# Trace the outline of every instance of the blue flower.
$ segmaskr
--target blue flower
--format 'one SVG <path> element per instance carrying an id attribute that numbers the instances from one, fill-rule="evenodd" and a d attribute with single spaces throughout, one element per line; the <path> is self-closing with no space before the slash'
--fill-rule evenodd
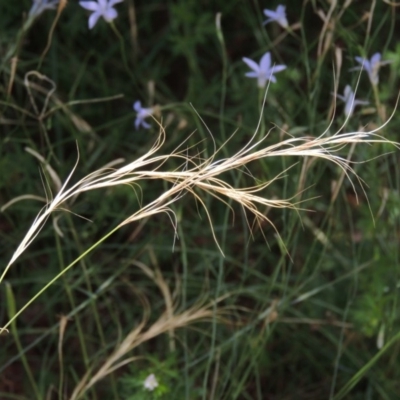
<path id="1" fill-rule="evenodd" d="M 31 8 L 29 12 L 29 17 L 34 17 L 38 16 L 43 12 L 48 9 L 54 9 L 58 6 L 59 2 L 59 0 L 33 0 L 33 3 Z"/>
<path id="2" fill-rule="evenodd" d="M 370 60 L 360 57 L 355 57 L 355 60 L 361 65 L 353 68 L 350 70 L 358 70 L 365 69 L 365 71 L 367 71 L 370 81 L 373 86 L 377 85 L 379 81 L 379 74 L 378 76 L 380 66 L 389 63 L 387 62 L 381 62 L 381 54 L 378 52 L 372 56 Z"/>
<path id="3" fill-rule="evenodd" d="M 151 108 L 142 108 L 141 103 L 140 101 L 136 101 L 133 105 L 133 109 L 136 111 L 137 115 L 135 121 L 135 127 L 137 130 L 141 126 L 142 126 L 147 129 L 151 127 L 144 119 L 152 115 L 153 113 L 153 109 Z"/>
<path id="4" fill-rule="evenodd" d="M 354 93 L 349 85 L 346 85 L 343 96 L 338 94 L 337 93 L 337 98 L 345 102 L 345 110 L 344 110 L 346 117 L 350 117 L 352 114 L 356 105 L 364 105 L 368 104 L 368 102 L 355 99 L 355 93 Z"/>
<path id="5" fill-rule="evenodd" d="M 265 9 L 264 8 L 263 13 L 269 18 L 262 24 L 267 24 L 271 22 L 277 22 L 281 27 L 286 28 L 289 26 L 288 21 L 286 15 L 286 10 L 285 12 L 286 7 L 282 5 L 278 5 L 276 11 Z"/>
<path id="6" fill-rule="evenodd" d="M 269 80 L 276 83 L 276 79 L 274 74 L 283 70 L 286 69 L 286 65 L 277 65 L 271 66 L 271 57 L 270 52 L 266 52 L 260 60 L 260 64 L 258 64 L 254 61 L 250 59 L 245 57 L 242 60 L 254 71 L 248 72 L 244 75 L 247 77 L 254 78 L 258 78 L 258 87 L 262 88 L 265 87 L 267 81 Z"/>
<path id="7" fill-rule="evenodd" d="M 367 71 L 370 80 L 373 85 L 374 85 L 378 84 L 379 80 L 379 75 L 378 75 L 380 64 L 381 59 L 381 55 L 378 51 L 378 53 L 376 53 L 372 56 L 370 61 L 361 57 L 355 57 L 356 61 L 361 64 L 359 67 L 355 67 L 354 70 L 359 70 L 363 68 Z"/>
<path id="8" fill-rule="evenodd" d="M 79 1 L 80 6 L 88 10 L 93 11 L 89 18 L 88 24 L 90 30 L 94 27 L 100 17 L 104 18 L 106 22 L 110 22 L 118 16 L 117 12 L 113 6 L 118 3 L 122 2 L 124 0 L 99 0 L 95 1 Z"/>

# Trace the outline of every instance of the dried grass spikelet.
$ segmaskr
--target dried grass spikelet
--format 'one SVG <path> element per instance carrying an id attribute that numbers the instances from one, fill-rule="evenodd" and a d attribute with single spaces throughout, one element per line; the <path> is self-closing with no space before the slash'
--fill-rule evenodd
<path id="1" fill-rule="evenodd" d="M 189 191 L 203 205 L 211 221 L 204 203 L 193 188 L 198 188 L 219 199 L 229 198 L 237 202 L 260 219 L 266 219 L 265 215 L 259 211 L 259 206 L 296 209 L 296 205 L 288 199 L 282 200 L 276 199 L 272 200 L 256 195 L 278 178 L 251 187 L 239 188 L 233 187 L 219 177 L 224 173 L 244 167 L 251 162 L 272 157 L 297 156 L 324 159 L 338 165 L 349 179 L 351 174 L 358 178 L 348 160 L 337 153 L 349 144 L 391 143 L 398 148 L 398 144 L 388 140 L 376 133 L 381 127 L 369 132 L 362 131 L 346 133 L 339 133 L 329 136 L 290 138 L 258 150 L 265 138 L 253 143 L 254 135 L 247 145 L 235 154 L 227 158 L 215 160 L 220 150 L 216 150 L 210 158 L 204 159 L 188 156 L 185 151 L 177 149 L 168 155 L 154 155 L 161 149 L 165 139 L 165 130 L 160 125 L 160 133 L 150 150 L 136 160 L 120 168 L 111 168 L 107 166 L 89 174 L 71 187 L 67 187 L 77 164 L 57 193 L 40 211 L 0 277 L 0 283 L 10 267 L 25 250 L 36 236 L 47 219 L 55 211 L 64 209 L 63 204 L 85 192 L 120 185 L 134 185 L 143 180 L 158 179 L 170 182 L 173 185 L 156 199 L 128 217 L 117 226 L 120 227 L 134 221 L 142 219 L 164 211 L 173 217 L 173 211 L 168 207 Z M 171 157 L 182 161 L 182 170 L 170 171 L 161 171 L 162 167 Z"/>
<path id="2" fill-rule="evenodd" d="M 145 342 L 150 340 L 162 334 L 184 327 L 188 326 L 196 322 L 201 322 L 210 321 L 215 318 L 222 319 L 222 312 L 213 310 L 214 304 L 201 302 L 182 312 L 171 315 L 167 310 L 152 324 L 147 328 L 145 328 L 150 314 L 150 306 L 146 298 L 139 294 L 144 312 L 144 316 L 140 324 L 129 332 L 127 336 L 119 343 L 116 346 L 114 350 L 97 370 L 92 374 L 92 370 L 87 371 L 76 386 L 71 395 L 70 400 L 77 400 L 87 392 L 90 388 L 116 370 L 130 363 L 139 359 L 140 357 L 127 356 L 127 354 Z"/>
<path id="3" fill-rule="evenodd" d="M 258 128 L 247 144 L 235 154 L 226 158 L 216 159 L 225 143 L 217 149 L 214 140 L 214 152 L 209 158 L 203 159 L 199 155 L 189 156 L 187 149 L 182 149 L 184 142 L 170 154 L 162 155 L 155 154 L 162 148 L 165 141 L 165 132 L 161 124 L 159 135 L 149 151 L 134 161 L 119 168 L 115 167 L 116 163 L 112 163 L 88 175 L 70 187 L 68 185 L 77 163 L 54 197 L 49 199 L 37 216 L 0 277 L 1 283 L 11 266 L 35 238 L 53 211 L 67 210 L 69 202 L 84 192 L 122 185 L 138 186 L 141 181 L 157 179 L 169 182 L 171 186 L 157 198 L 120 222 L 116 227 L 66 268 L 42 289 L 41 293 L 85 255 L 119 228 L 131 222 L 140 220 L 159 213 L 165 213 L 169 215 L 176 233 L 177 220 L 170 206 L 186 194 L 192 194 L 204 208 L 209 221 L 213 236 L 218 247 L 218 242 L 214 233 L 211 217 L 199 192 L 205 192 L 228 204 L 227 200 L 233 200 L 254 215 L 256 223 L 265 221 L 271 224 L 279 236 L 279 232 L 259 207 L 289 208 L 295 210 L 299 207 L 289 199 L 267 199 L 258 194 L 280 176 L 274 177 L 269 181 L 249 187 L 236 188 L 229 184 L 221 177 L 224 173 L 245 168 L 249 163 L 268 158 L 292 156 L 322 159 L 332 162 L 339 166 L 354 187 L 349 175 L 354 175 L 362 187 L 362 183 L 351 166 L 351 162 L 339 154 L 347 144 L 390 143 L 398 148 L 398 143 L 391 142 L 376 133 L 388 124 L 390 120 L 375 130 L 344 133 L 340 130 L 332 136 L 327 136 L 325 132 L 318 137 L 292 137 L 269 146 L 262 147 L 264 141 L 268 135 L 257 141 Z M 181 162 L 181 168 L 173 171 L 163 170 L 165 163 L 172 158 Z M 37 296 L 32 299 L 16 314 L 16 318 Z"/>

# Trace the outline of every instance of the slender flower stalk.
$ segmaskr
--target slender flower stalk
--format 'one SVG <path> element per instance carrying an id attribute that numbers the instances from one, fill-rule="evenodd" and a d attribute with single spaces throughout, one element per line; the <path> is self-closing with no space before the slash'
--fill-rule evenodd
<path id="1" fill-rule="evenodd" d="M 251 72 L 247 72 L 244 76 L 251 78 L 257 78 L 259 88 L 264 88 L 267 82 L 267 81 L 276 82 L 274 74 L 283 70 L 286 69 L 286 65 L 275 65 L 271 66 L 271 56 L 270 52 L 266 52 L 262 57 L 259 64 L 252 60 L 245 57 L 241 59 L 253 70 Z"/>

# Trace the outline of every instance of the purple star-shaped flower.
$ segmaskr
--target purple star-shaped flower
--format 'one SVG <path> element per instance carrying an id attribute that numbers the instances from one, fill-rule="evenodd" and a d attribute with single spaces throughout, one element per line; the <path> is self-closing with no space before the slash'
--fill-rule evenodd
<path id="1" fill-rule="evenodd" d="M 267 81 L 276 82 L 276 78 L 275 78 L 274 74 L 283 70 L 286 69 L 286 65 L 277 65 L 271 66 L 271 57 L 270 52 L 266 52 L 262 57 L 259 64 L 252 60 L 245 57 L 241 59 L 254 71 L 246 72 L 245 76 L 251 78 L 257 78 L 258 82 L 258 87 L 262 88 L 265 87 Z"/>
<path id="2" fill-rule="evenodd" d="M 337 98 L 345 102 L 345 110 L 344 110 L 346 117 L 350 117 L 352 114 L 356 105 L 365 105 L 369 103 L 366 101 L 359 100 L 355 98 L 355 93 L 354 93 L 349 85 L 346 85 L 343 96 L 338 94 L 337 93 Z"/>
<path id="3" fill-rule="evenodd" d="M 381 54 L 379 53 L 375 53 L 371 58 L 371 60 L 368 60 L 361 57 L 355 57 L 356 61 L 361 64 L 359 67 L 355 67 L 354 70 L 359 70 L 363 68 L 367 71 L 370 80 L 373 85 L 377 85 L 379 81 L 379 77 L 378 73 L 380 65 L 381 58 Z"/>
<path id="4" fill-rule="evenodd" d="M 275 11 L 266 9 L 263 10 L 263 12 L 268 18 L 263 24 L 265 25 L 271 22 L 277 22 L 281 27 L 286 28 L 289 26 L 288 21 L 286 15 L 286 7 L 282 5 L 278 5 L 277 9 Z"/>
<path id="5" fill-rule="evenodd" d="M 80 6 L 88 10 L 93 11 L 89 18 L 88 24 L 90 30 L 94 27 L 100 17 L 104 17 L 105 21 L 110 22 L 116 18 L 118 14 L 113 6 L 118 3 L 122 2 L 124 0 L 99 0 L 95 1 L 79 1 Z"/>
<path id="6" fill-rule="evenodd" d="M 135 128 L 138 129 L 142 125 L 145 129 L 149 129 L 151 127 L 144 119 L 152 115 L 153 113 L 153 109 L 151 108 L 143 108 L 140 101 L 136 101 L 133 105 L 133 109 L 136 111 L 137 115 L 135 121 Z"/>
<path id="7" fill-rule="evenodd" d="M 377 52 L 372 56 L 370 60 L 366 59 L 362 57 L 355 57 L 355 60 L 361 65 L 350 69 L 353 70 L 359 70 L 364 69 L 368 74 L 370 81 L 373 86 L 377 85 L 379 82 L 379 70 L 381 66 L 389 63 L 392 61 L 381 61 L 381 53 Z"/>

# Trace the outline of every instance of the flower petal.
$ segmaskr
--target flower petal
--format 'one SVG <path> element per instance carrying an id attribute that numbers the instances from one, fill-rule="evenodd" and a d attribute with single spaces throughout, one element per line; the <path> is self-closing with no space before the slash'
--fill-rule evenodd
<path id="1" fill-rule="evenodd" d="M 270 19 L 275 21 L 277 18 L 277 14 L 276 12 L 272 10 L 264 9 L 263 12 L 265 15 L 266 16 L 270 18 Z"/>
<path id="2" fill-rule="evenodd" d="M 141 118 L 145 118 L 151 115 L 152 115 L 153 111 L 151 108 L 141 108 L 140 113 L 139 111 L 139 115 Z"/>
<path id="3" fill-rule="evenodd" d="M 286 6 L 282 5 L 278 5 L 276 10 L 276 14 L 280 16 L 280 17 L 285 16 L 285 14 Z"/>
<path id="4" fill-rule="evenodd" d="M 140 129 L 139 128 L 139 127 L 143 121 L 141 118 L 137 117 L 135 120 L 135 124 L 134 122 L 136 130 Z"/>
<path id="5" fill-rule="evenodd" d="M 377 63 L 378 64 L 381 60 L 381 53 L 378 52 L 374 54 L 371 58 L 370 63 L 372 67 L 373 69 Z"/>
<path id="6" fill-rule="evenodd" d="M 29 16 L 35 16 L 39 15 L 42 11 L 42 9 L 39 3 L 35 2 L 34 2 L 29 12 Z"/>
<path id="7" fill-rule="evenodd" d="M 367 105 L 370 103 L 367 101 L 359 100 L 355 99 L 354 102 L 355 105 Z"/>
<path id="8" fill-rule="evenodd" d="M 138 101 L 135 101 L 133 105 L 133 109 L 138 112 L 140 112 L 141 108 L 141 101 L 137 100 Z"/>
<path id="9" fill-rule="evenodd" d="M 79 4 L 82 7 L 88 10 L 93 11 L 97 11 L 99 7 L 99 4 L 97 2 L 93 1 L 80 1 Z"/>
<path id="10" fill-rule="evenodd" d="M 244 75 L 247 77 L 254 78 L 256 78 L 260 75 L 256 72 L 248 72 Z"/>
<path id="11" fill-rule="evenodd" d="M 97 11 L 96 11 L 90 15 L 88 22 L 89 29 L 92 29 L 94 27 L 101 15 L 101 12 Z"/>
<path id="12" fill-rule="evenodd" d="M 365 59 L 361 57 L 356 56 L 355 59 L 355 60 L 361 64 L 363 64 Z"/>
<path id="13" fill-rule="evenodd" d="M 339 94 L 336 94 L 336 97 L 342 101 L 345 101 L 345 97 Z M 332 94 L 334 94 L 333 92 Z"/>
<path id="14" fill-rule="evenodd" d="M 259 72 L 260 69 L 258 64 L 254 61 L 248 58 L 244 57 L 242 59 L 253 71 L 258 72 Z"/>
<path id="15" fill-rule="evenodd" d="M 46 10 L 50 9 L 54 9 L 58 6 L 59 0 L 33 0 L 33 3 L 31 8 L 29 12 L 30 17 L 34 16 L 38 16 Z"/>
<path id="16" fill-rule="evenodd" d="M 271 62 L 271 57 L 270 52 L 268 52 L 264 54 L 260 61 L 260 70 L 264 72 L 268 72 L 270 70 Z"/>
<path id="17" fill-rule="evenodd" d="M 272 68 L 272 73 L 274 73 L 274 74 L 283 70 L 287 68 L 287 66 L 285 65 L 274 65 Z"/>
<path id="18" fill-rule="evenodd" d="M 346 85 L 344 91 L 344 96 L 346 100 L 350 98 L 353 92 L 352 91 L 351 87 L 348 85 Z"/>
<path id="19" fill-rule="evenodd" d="M 279 5 L 277 8 L 276 12 L 278 17 L 277 16 L 276 22 L 284 28 L 287 28 L 289 24 L 286 16 L 286 7 L 282 5 Z"/>
<path id="20" fill-rule="evenodd" d="M 353 101 L 349 99 L 345 104 L 345 108 L 344 112 L 347 117 L 351 116 L 354 110 L 355 105 Z"/>
<path id="21" fill-rule="evenodd" d="M 263 25 L 267 25 L 269 23 L 274 21 L 274 19 L 270 18 L 266 20 L 263 22 Z"/>
<path id="22" fill-rule="evenodd" d="M 143 119 L 142 121 L 142 126 L 146 129 L 152 128 L 151 127 L 151 125 L 145 121 Z"/>
<path id="23" fill-rule="evenodd" d="M 346 100 L 345 103 L 345 115 L 347 116 L 351 116 L 354 110 L 355 104 L 355 95 L 351 89 L 350 86 L 347 85 L 345 88 L 345 92 L 344 90 Z"/>

